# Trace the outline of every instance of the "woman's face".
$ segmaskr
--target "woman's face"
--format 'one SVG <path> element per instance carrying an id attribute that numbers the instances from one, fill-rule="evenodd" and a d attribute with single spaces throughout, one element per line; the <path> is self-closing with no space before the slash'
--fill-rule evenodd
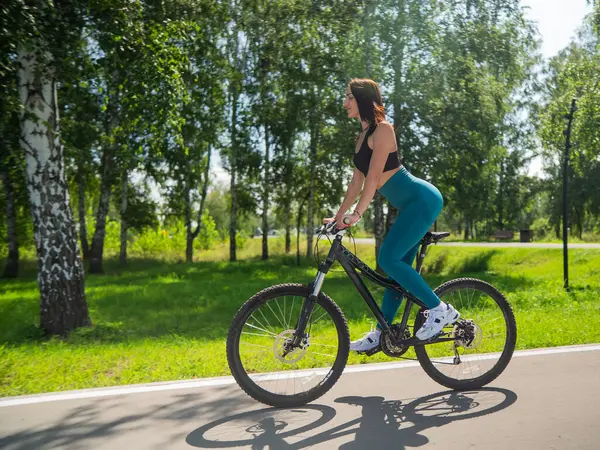
<path id="1" fill-rule="evenodd" d="M 351 89 L 347 86 L 345 99 L 344 103 L 344 107 L 347 111 L 347 118 L 360 118 L 357 102 L 352 93 Z"/>

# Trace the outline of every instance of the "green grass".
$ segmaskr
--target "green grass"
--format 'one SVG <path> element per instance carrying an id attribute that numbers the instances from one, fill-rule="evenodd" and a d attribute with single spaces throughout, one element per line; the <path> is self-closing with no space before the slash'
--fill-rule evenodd
<path id="1" fill-rule="evenodd" d="M 225 375 L 229 374 L 225 354 L 225 336 L 233 315 L 245 300 L 262 288 L 275 284 L 289 282 L 309 283 L 316 273 L 314 261 L 304 261 L 301 267 L 295 266 L 295 257 L 282 255 L 283 241 L 278 239 L 270 241 L 272 260 L 260 261 L 260 239 L 248 240 L 240 255 L 241 262 L 227 263 L 227 244 L 199 256 L 199 261 L 192 264 L 147 260 L 132 260 L 126 269 L 121 269 L 114 260 L 107 260 L 106 275 L 86 277 L 86 292 L 93 326 L 75 331 L 66 338 L 45 339 L 38 331 L 39 303 L 34 261 L 25 261 L 22 279 L 0 282 L 0 395 L 5 396 L 135 383 Z M 570 252 L 572 290 L 567 293 L 562 288 L 562 252 L 554 249 L 496 249 L 433 247 L 426 258 L 425 278 L 432 287 L 459 276 L 474 276 L 491 282 L 505 294 L 514 308 L 519 330 L 517 349 L 600 342 L 600 251 L 577 249 Z M 322 289 L 338 303 L 349 321 L 352 339 L 369 330 L 372 320 L 366 306 L 338 266 L 333 268 Z M 359 245 L 357 255 L 370 264 L 374 264 L 373 246 Z M 381 353 L 371 358 L 353 355 L 348 362 L 352 364 L 390 360 Z M 379 297 L 383 293 L 378 287 L 373 293 Z M 327 250 L 323 244 L 320 256 Z"/>

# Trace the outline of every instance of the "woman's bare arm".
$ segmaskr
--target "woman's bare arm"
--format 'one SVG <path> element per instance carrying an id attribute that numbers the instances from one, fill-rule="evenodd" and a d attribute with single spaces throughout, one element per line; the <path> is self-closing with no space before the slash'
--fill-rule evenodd
<path id="1" fill-rule="evenodd" d="M 339 209 L 338 213 L 335 215 L 344 215 L 351 205 L 353 205 L 361 191 L 362 190 L 365 178 L 363 174 L 359 170 L 355 168 L 352 179 L 348 186 L 343 202 Z"/>
<path id="2" fill-rule="evenodd" d="M 392 125 L 388 123 L 380 123 L 373 135 L 374 148 L 369 167 L 369 170 L 364 184 L 364 188 L 356 209 L 361 216 L 364 213 L 374 196 L 390 152 L 396 151 L 396 142 L 394 130 Z"/>

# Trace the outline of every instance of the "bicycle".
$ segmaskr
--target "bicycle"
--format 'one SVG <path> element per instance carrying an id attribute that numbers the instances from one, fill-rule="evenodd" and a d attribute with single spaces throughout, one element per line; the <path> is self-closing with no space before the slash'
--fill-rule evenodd
<path id="1" fill-rule="evenodd" d="M 444 283 L 434 290 L 438 297 L 451 304 L 461 313 L 461 318 L 427 341 L 419 341 L 413 334 L 424 322 L 425 305 L 394 280 L 381 276 L 340 243 L 347 229 L 337 229 L 335 221 L 320 226 L 317 242 L 323 236 L 334 236 L 327 258 L 319 264 L 317 275 L 310 284 L 280 284 L 262 290 L 245 302 L 234 317 L 227 338 L 227 356 L 229 367 L 238 385 L 255 400 L 272 406 L 289 407 L 304 405 L 322 396 L 333 386 L 341 375 L 348 359 L 350 338 L 346 319 L 334 301 L 321 290 L 326 276 L 334 262 L 338 261 L 382 328 L 381 345 L 366 355 L 382 350 L 388 356 L 400 358 L 412 347 L 422 368 L 433 380 L 446 387 L 456 390 L 478 389 L 496 379 L 508 365 L 515 348 L 517 329 L 511 306 L 500 291 L 487 282 L 472 278 L 458 278 Z M 388 323 L 358 272 L 377 285 L 394 290 L 405 299 L 400 323 Z M 448 236 L 448 232 L 428 232 L 420 241 L 416 269 L 420 274 L 428 246 Z"/>

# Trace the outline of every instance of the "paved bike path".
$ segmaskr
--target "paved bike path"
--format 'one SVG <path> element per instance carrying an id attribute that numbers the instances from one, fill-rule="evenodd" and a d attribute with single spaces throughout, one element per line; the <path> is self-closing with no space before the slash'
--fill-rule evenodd
<path id="1" fill-rule="evenodd" d="M 183 383 L 142 385 L 117 389 L 87 390 L 58 394 L 69 399 L 49 395 L 0 399 L 0 446 L 3 450 L 46 449 L 183 449 L 206 448 L 287 449 L 402 449 L 415 447 L 453 449 L 473 448 L 490 449 L 598 449 L 600 414 L 600 345 L 585 346 L 517 353 L 504 373 L 488 387 L 478 391 L 458 393 L 449 391 L 432 381 L 414 364 L 377 364 L 351 367 L 328 394 L 307 407 L 288 409 L 268 408 L 251 400 L 226 378 Z M 152 391 L 125 394 L 137 390 Z"/>

